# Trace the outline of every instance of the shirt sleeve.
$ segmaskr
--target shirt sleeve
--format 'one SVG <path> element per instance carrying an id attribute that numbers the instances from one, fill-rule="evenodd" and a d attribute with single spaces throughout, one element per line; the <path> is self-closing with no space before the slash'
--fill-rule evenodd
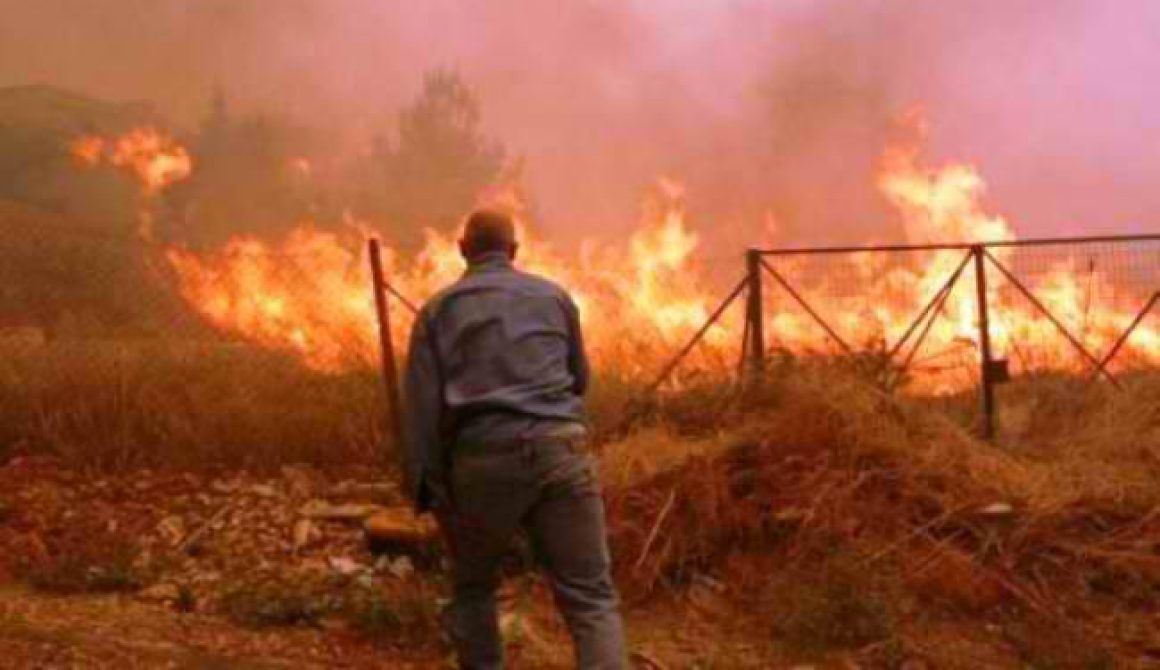
<path id="1" fill-rule="evenodd" d="M 430 509 L 433 480 L 438 481 L 443 468 L 443 458 L 440 435 L 441 415 L 443 410 L 442 385 L 436 354 L 432 349 L 427 313 L 423 310 L 417 318 L 411 333 L 403 385 L 403 411 L 404 443 L 401 450 L 402 468 L 406 490 L 420 512 Z"/>
<path id="2" fill-rule="evenodd" d="M 588 390 L 590 379 L 590 369 L 585 347 L 579 316 L 578 309 L 571 297 L 564 294 L 564 309 L 569 329 L 568 352 L 568 364 L 569 370 L 573 377 L 573 391 L 579 396 L 583 396 Z"/>

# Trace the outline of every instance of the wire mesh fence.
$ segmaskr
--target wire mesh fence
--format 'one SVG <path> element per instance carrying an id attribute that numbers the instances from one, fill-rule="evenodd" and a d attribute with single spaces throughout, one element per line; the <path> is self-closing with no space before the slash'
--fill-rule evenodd
<path id="1" fill-rule="evenodd" d="M 751 292 L 762 297 L 750 303 L 748 338 L 760 340 L 757 358 L 775 350 L 803 356 L 839 354 L 853 358 L 863 369 L 871 363 L 885 382 L 919 391 L 946 394 L 979 387 L 986 434 L 994 432 L 995 386 L 1015 378 L 1058 373 L 1099 378 L 1119 387 L 1118 375 L 1160 366 L 1160 266 L 1160 236 L 1015 241 L 972 245 L 932 245 L 750 251 Z"/>
<path id="2" fill-rule="evenodd" d="M 988 250 L 989 266 L 994 269 L 995 333 L 1013 369 L 1020 372 L 1063 370 L 1090 374 L 1111 375 L 1160 363 L 1160 352 L 1157 348 L 1160 323 L 1147 318 L 1160 288 L 1160 240 L 1130 240 L 1006 247 Z"/>

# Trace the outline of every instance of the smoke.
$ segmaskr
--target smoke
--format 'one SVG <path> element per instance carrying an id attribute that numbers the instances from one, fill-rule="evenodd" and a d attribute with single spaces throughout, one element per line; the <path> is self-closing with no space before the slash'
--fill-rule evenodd
<path id="1" fill-rule="evenodd" d="M 48 83 L 111 99 L 149 99 L 182 124 L 193 125 L 205 114 L 215 85 L 243 110 L 270 112 L 341 133 L 341 144 L 356 144 L 392 128 L 395 110 L 416 94 L 424 71 L 443 66 L 457 67 L 480 92 L 487 130 L 526 160 L 528 180 L 549 228 L 563 237 L 581 232 L 618 233 L 633 222 L 640 195 L 659 174 L 685 182 L 692 216 L 729 249 L 772 236 L 792 243 L 898 237 L 873 183 L 873 171 L 896 114 L 921 104 L 931 124 L 931 158 L 974 161 L 992 186 L 993 205 L 1008 214 L 1021 234 L 1140 231 L 1160 212 L 1160 191 L 1150 184 L 1160 172 L 1160 117 L 1150 82 L 1160 74 L 1160 6 L 1150 0 L 971 3 L 836 0 L 769 2 L 750 0 L 491 2 L 331 0 L 0 0 L 0 84 Z"/>

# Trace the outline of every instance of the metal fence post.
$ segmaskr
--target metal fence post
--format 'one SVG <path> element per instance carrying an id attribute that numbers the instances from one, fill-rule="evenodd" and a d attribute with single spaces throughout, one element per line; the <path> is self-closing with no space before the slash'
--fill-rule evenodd
<path id="1" fill-rule="evenodd" d="M 750 249 L 746 253 L 747 275 L 747 295 L 746 328 L 751 376 L 756 379 L 762 375 L 765 365 L 765 346 L 761 258 L 760 250 Z"/>
<path id="2" fill-rule="evenodd" d="M 399 387 L 395 353 L 391 333 L 389 307 L 387 303 L 386 285 L 382 268 L 380 244 L 376 238 L 368 241 L 368 247 L 377 320 L 378 320 L 382 370 L 388 402 L 388 419 L 391 425 L 392 434 L 397 448 L 401 448 L 403 437 L 402 430 Z"/>
<path id="3" fill-rule="evenodd" d="M 977 293 L 977 311 L 979 324 L 981 369 L 981 402 L 984 422 L 982 429 L 983 438 L 989 440 L 993 439 L 996 427 L 994 388 L 995 382 L 990 335 L 985 262 L 983 246 L 973 245 L 970 252 L 974 255 Z"/>

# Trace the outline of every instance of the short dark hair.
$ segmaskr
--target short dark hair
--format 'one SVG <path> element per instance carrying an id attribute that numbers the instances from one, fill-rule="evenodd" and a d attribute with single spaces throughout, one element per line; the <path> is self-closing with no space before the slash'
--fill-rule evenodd
<path id="1" fill-rule="evenodd" d="M 501 212 L 487 209 L 482 209 L 474 212 L 468 217 L 461 244 L 465 255 L 471 257 L 490 252 L 510 252 L 516 244 L 516 238 L 515 227 L 511 217 Z"/>

